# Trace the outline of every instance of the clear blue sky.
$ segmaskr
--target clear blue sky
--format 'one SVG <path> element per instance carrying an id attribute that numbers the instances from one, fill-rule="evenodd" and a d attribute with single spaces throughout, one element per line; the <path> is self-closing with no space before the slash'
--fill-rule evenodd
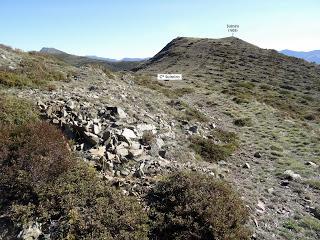
<path id="1" fill-rule="evenodd" d="M 217 0 L 116 0 L 112 1 L 104 0 L 0 0 L 0 43 L 27 50 L 38 50 L 44 46 L 57 48 L 70 53 L 81 55 L 95 55 L 114 58 L 131 57 L 145 57 L 152 56 L 171 40 L 178 36 L 221 38 L 229 35 L 226 30 L 226 24 L 240 24 L 240 31 L 236 36 L 264 48 L 304 50 L 320 49 L 320 0 Z"/>

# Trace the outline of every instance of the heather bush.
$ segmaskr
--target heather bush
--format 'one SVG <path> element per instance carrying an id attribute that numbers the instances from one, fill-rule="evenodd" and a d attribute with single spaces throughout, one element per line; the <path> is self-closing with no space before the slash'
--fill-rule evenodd
<path id="1" fill-rule="evenodd" d="M 0 216 L 6 216 L 7 222 L 12 222 L 18 233 L 24 224 L 37 221 L 42 224 L 42 232 L 50 235 L 50 239 L 146 239 L 148 231 L 148 219 L 142 208 L 135 198 L 124 196 L 98 177 L 96 170 L 74 159 L 60 130 L 49 124 L 42 122 L 34 124 L 29 124 L 21 126 L 1 126 L 0 132 Z"/>
<path id="2" fill-rule="evenodd" d="M 124 196 L 105 182 L 98 178 L 95 169 L 91 169 L 83 163 L 79 163 L 69 171 L 59 177 L 55 182 L 48 184 L 46 188 L 41 191 L 39 207 L 43 212 L 39 215 L 43 222 L 48 222 L 52 219 L 56 219 L 54 233 L 51 239 L 147 239 L 148 229 L 148 217 L 136 199 L 132 197 Z"/>
<path id="3" fill-rule="evenodd" d="M 210 138 L 204 138 L 200 136 L 195 135 L 190 138 L 191 144 L 191 148 L 193 148 L 197 154 L 201 156 L 203 160 L 210 162 L 217 162 L 221 160 L 225 160 L 229 156 L 237 149 L 238 145 L 238 139 L 235 133 L 224 131 L 220 129 L 215 129 L 211 134 Z"/>
<path id="4" fill-rule="evenodd" d="M 0 209 L 2 210 L 13 204 L 33 202 L 38 201 L 34 190 L 34 186 L 42 186 L 51 180 L 55 179 L 62 173 L 67 171 L 72 162 L 70 154 L 61 132 L 54 127 L 46 123 L 39 123 L 20 126 L 0 126 L 0 170 L 1 174 L 0 179 Z"/>
<path id="5" fill-rule="evenodd" d="M 248 126 L 252 126 L 252 122 L 251 118 L 240 118 L 235 120 L 234 119 L 234 124 L 237 126 L 241 127 Z"/>
<path id="6" fill-rule="evenodd" d="M 34 122 L 39 120 L 38 117 L 38 112 L 36 108 L 29 102 L 24 99 L 20 99 L 12 96 L 0 96 L 0 124 L 3 125 L 9 124 L 16 125 L 21 125 L 30 122 Z"/>
<path id="7" fill-rule="evenodd" d="M 149 200 L 152 207 L 152 212 L 151 217 L 154 222 L 152 229 L 152 239 L 187 239 L 234 240 L 249 239 L 250 232 L 245 226 L 249 216 L 246 207 L 240 198 L 227 183 L 217 180 L 212 177 L 196 173 L 176 173 L 159 182 L 149 195 Z"/>
<path id="8" fill-rule="evenodd" d="M 38 58 L 32 58 L 28 57 L 23 59 L 19 64 L 17 68 L 13 70 L 5 68 L 0 68 L 0 84 L 10 87 L 21 87 L 25 86 L 32 87 L 46 86 L 50 81 L 64 81 L 68 80 L 68 73 L 63 72 L 54 67 L 52 63 L 56 62 L 50 62 L 47 58 L 42 58 L 41 59 L 39 55 Z"/>

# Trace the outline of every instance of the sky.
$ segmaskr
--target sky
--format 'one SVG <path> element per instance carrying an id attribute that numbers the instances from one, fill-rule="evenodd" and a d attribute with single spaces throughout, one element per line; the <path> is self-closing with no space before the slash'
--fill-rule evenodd
<path id="1" fill-rule="evenodd" d="M 218 38 L 231 36 L 227 31 L 227 24 L 235 24 L 240 25 L 239 31 L 235 36 L 263 48 L 280 50 L 287 49 L 305 51 L 320 49 L 320 0 L 203 0 L 72 0 L 0 0 L 0 43 L 27 51 L 32 50 L 39 50 L 43 47 L 53 47 L 72 54 L 81 55 L 93 55 L 119 59 L 125 57 L 150 57 L 154 55 L 173 39 L 177 37 L 195 37 Z"/>

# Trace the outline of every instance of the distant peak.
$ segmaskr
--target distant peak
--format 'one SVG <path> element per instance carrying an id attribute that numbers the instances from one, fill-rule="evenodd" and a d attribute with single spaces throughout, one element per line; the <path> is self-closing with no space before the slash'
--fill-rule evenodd
<path id="1" fill-rule="evenodd" d="M 54 54 L 64 54 L 66 53 L 62 51 L 55 48 L 53 48 L 43 47 L 40 51 L 41 53 Z"/>

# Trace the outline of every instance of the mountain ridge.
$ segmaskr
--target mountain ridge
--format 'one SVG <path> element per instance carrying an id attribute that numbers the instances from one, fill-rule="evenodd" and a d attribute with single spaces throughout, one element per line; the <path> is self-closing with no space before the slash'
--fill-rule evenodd
<path id="1" fill-rule="evenodd" d="M 304 51 L 297 51 L 286 49 L 279 51 L 279 52 L 288 56 L 290 56 L 303 59 L 309 62 L 314 62 L 318 64 L 320 64 L 320 50 Z"/>

